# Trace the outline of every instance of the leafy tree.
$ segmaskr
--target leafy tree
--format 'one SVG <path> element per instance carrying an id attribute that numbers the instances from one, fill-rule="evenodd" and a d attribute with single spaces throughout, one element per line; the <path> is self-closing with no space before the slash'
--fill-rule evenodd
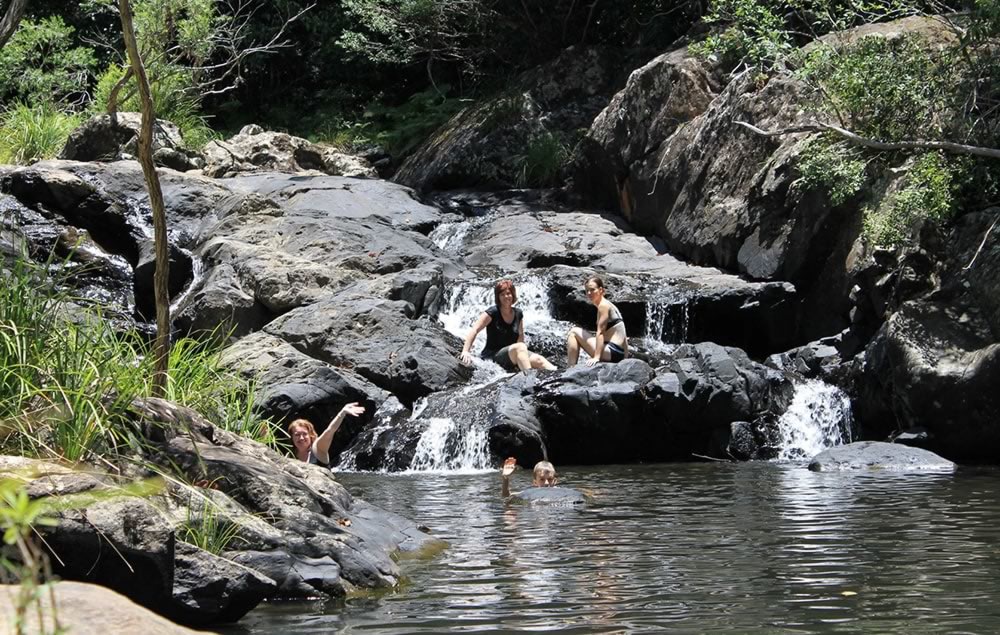
<path id="1" fill-rule="evenodd" d="M 84 97 L 96 65 L 96 58 L 92 49 L 73 45 L 73 28 L 66 25 L 60 17 L 52 16 L 37 21 L 24 20 L 8 42 L 0 51 L 0 101 L 7 103 L 18 101 L 33 103 L 42 102 L 81 101 Z"/>

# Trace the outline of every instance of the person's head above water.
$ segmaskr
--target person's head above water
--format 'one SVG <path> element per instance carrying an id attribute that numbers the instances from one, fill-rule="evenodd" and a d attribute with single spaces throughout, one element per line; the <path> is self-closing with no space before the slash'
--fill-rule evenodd
<path id="1" fill-rule="evenodd" d="M 513 282 L 508 279 L 502 279 L 495 284 L 494 293 L 495 304 L 497 308 L 501 308 L 501 297 L 508 289 L 510 293 L 510 304 L 513 305 L 517 300 L 516 290 Z"/>
<path id="2" fill-rule="evenodd" d="M 548 487 L 553 486 L 557 483 L 556 471 L 552 463 L 548 461 L 540 461 L 534 466 L 533 473 L 533 478 L 532 485 L 536 487 Z"/>

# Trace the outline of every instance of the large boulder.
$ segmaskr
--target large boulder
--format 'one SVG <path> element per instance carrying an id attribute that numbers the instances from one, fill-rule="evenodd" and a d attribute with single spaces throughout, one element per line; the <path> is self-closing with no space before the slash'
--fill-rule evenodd
<path id="1" fill-rule="evenodd" d="M 814 115 L 802 106 L 810 100 L 805 83 L 793 76 L 777 76 L 762 84 L 751 74 L 742 75 L 714 97 L 709 75 L 681 51 L 657 59 L 634 73 L 625 89 L 594 122 L 580 155 L 580 192 L 593 204 L 613 203 L 638 231 L 661 236 L 672 253 L 692 263 L 719 267 L 758 280 L 782 280 L 794 284 L 801 294 L 795 339 L 803 343 L 847 328 L 853 273 L 863 252 L 858 242 L 864 205 L 876 206 L 899 176 L 890 170 L 881 176 L 882 184 L 867 183 L 863 194 L 835 206 L 825 191 L 803 187 L 796 167 L 814 136 L 806 132 L 766 138 L 736 124 L 741 121 L 766 130 L 781 130 L 808 122 Z M 902 33 L 932 29 L 931 19 L 914 19 L 865 29 L 864 35 L 895 37 Z M 635 130 L 650 131 L 636 139 Z"/>
<path id="2" fill-rule="evenodd" d="M 837 471 L 855 471 L 859 470 L 896 472 L 901 471 L 953 471 L 956 467 L 954 463 L 926 450 L 892 443 L 864 441 L 835 447 L 822 452 L 812 459 L 809 465 L 809 470 L 822 472 Z"/>
<path id="3" fill-rule="evenodd" d="M 457 358 L 462 343 L 438 323 L 427 318 L 413 319 L 406 314 L 410 303 L 379 298 L 348 290 L 329 299 L 290 311 L 267 326 L 265 332 L 288 342 L 297 349 L 330 365 L 349 369 L 385 390 L 390 391 L 406 404 L 433 392 L 465 383 L 472 373 Z"/>
<path id="4" fill-rule="evenodd" d="M 59 155 L 60 159 L 79 161 L 116 161 L 120 159 L 134 158 L 137 154 L 137 146 L 141 128 L 142 114 L 135 112 L 119 112 L 114 115 L 104 114 L 93 116 L 72 132 Z M 152 150 L 155 164 L 181 171 L 186 171 L 201 167 L 205 163 L 196 153 L 186 149 L 179 128 L 169 121 L 158 119 L 154 122 Z"/>
<path id="5" fill-rule="evenodd" d="M 554 136 L 564 144 L 569 144 L 577 130 L 587 126 L 606 104 L 623 79 L 620 75 L 621 54 L 607 49 L 571 47 L 550 63 L 519 76 L 507 94 L 467 108 L 439 129 L 403 163 L 394 177 L 395 181 L 422 190 L 477 186 L 513 186 L 521 183 L 527 155 L 531 153 L 531 148 Z"/>
<path id="6" fill-rule="evenodd" d="M 122 635 L 195 635 L 204 631 L 195 631 L 173 623 L 110 589 L 98 585 L 69 581 L 51 582 L 51 594 L 47 591 L 38 594 L 39 612 L 32 606 L 24 615 L 25 622 L 19 631 L 8 620 L 15 619 L 20 585 L 0 585 L 0 612 L 3 616 L 5 632 L 45 633 L 52 632 L 65 632 L 77 635 L 104 635 L 111 633 Z M 56 628 L 57 622 L 62 631 Z"/>
<path id="7" fill-rule="evenodd" d="M 284 133 L 267 131 L 256 125 L 247 125 L 236 135 L 225 141 L 215 140 L 208 143 L 203 150 L 205 159 L 204 174 L 214 177 L 229 177 L 244 173 L 267 171 L 298 172 L 312 171 L 316 173 L 356 177 L 377 177 L 375 170 L 366 160 L 343 153 L 332 147 L 313 143 L 307 140 Z"/>

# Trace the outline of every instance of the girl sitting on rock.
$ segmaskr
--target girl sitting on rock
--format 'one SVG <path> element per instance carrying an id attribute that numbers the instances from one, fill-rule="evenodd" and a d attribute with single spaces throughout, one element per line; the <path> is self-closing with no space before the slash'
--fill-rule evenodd
<path id="1" fill-rule="evenodd" d="M 519 369 L 524 372 L 532 368 L 553 370 L 557 368 L 544 357 L 529 351 L 524 341 L 523 312 L 513 306 L 517 299 L 516 290 L 512 281 L 504 279 L 497 282 L 494 288 L 495 305 L 486 309 L 482 312 L 465 339 L 462 351 L 459 357 L 466 366 L 472 363 L 471 348 L 479 332 L 485 328 L 487 333 L 486 345 L 479 357 L 485 359 L 490 359 L 509 372 Z"/>
<path id="2" fill-rule="evenodd" d="M 352 402 L 345 405 L 329 424 L 322 434 L 317 435 L 313 425 L 308 419 L 297 419 L 288 424 L 288 432 L 292 439 L 296 457 L 301 461 L 325 467 L 329 467 L 329 450 L 333 437 L 347 415 L 358 416 L 364 413 L 365 408 L 356 402 Z"/>
<path id="3" fill-rule="evenodd" d="M 581 347 L 590 357 L 585 364 L 592 365 L 599 361 L 618 362 L 628 356 L 628 344 L 625 326 L 618 308 L 605 297 L 604 283 L 600 277 L 592 276 L 585 281 L 584 291 L 589 301 L 597 307 L 597 327 L 594 335 L 578 326 L 570 330 L 567 340 L 567 351 L 568 365 L 573 367 L 578 361 Z"/>

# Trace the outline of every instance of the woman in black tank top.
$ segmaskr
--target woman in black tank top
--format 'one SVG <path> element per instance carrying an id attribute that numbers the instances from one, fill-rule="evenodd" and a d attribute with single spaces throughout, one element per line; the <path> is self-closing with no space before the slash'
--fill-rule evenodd
<path id="1" fill-rule="evenodd" d="M 485 328 L 487 332 L 487 339 L 485 347 L 480 356 L 484 359 L 490 359 L 509 371 L 517 370 L 526 371 L 531 368 L 551 370 L 555 370 L 555 366 L 539 354 L 530 352 L 524 342 L 523 311 L 513 306 L 516 301 L 516 290 L 511 280 L 501 280 L 494 287 L 495 305 L 487 308 L 481 314 L 466 337 L 459 357 L 465 365 L 472 364 L 471 348 L 480 331 Z"/>
<path id="2" fill-rule="evenodd" d="M 600 277 L 592 276 L 585 281 L 584 291 L 589 301 L 597 307 L 597 328 L 594 335 L 580 327 L 572 328 L 567 337 L 567 352 L 568 366 L 577 364 L 581 348 L 589 355 L 587 365 L 593 365 L 599 361 L 618 362 L 628 356 L 628 342 L 624 324 L 619 309 L 605 297 L 604 283 Z"/>

